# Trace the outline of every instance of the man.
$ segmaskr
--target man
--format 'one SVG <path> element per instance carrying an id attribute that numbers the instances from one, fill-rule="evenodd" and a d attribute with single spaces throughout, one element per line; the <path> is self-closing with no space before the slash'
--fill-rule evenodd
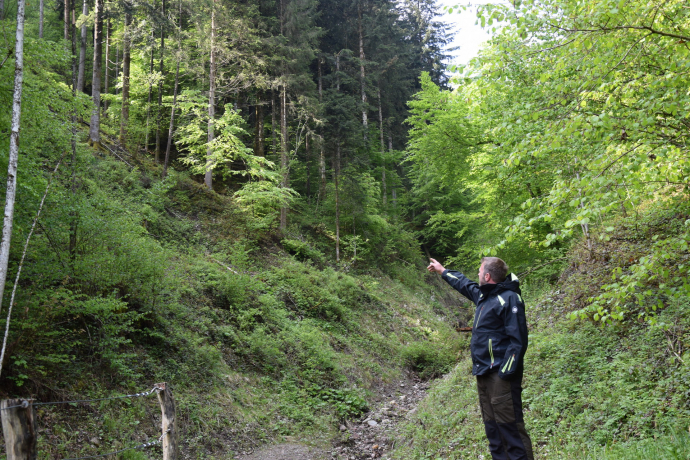
<path id="1" fill-rule="evenodd" d="M 504 261 L 495 257 L 483 257 L 479 271 L 479 283 L 475 283 L 459 272 L 445 269 L 440 263 L 433 259 L 427 268 L 430 272 L 440 273 L 445 281 L 476 305 L 470 349 L 473 365 L 473 373 L 476 377 L 482 416 L 493 460 L 533 460 L 532 445 L 524 424 L 521 395 L 524 357 L 528 343 L 528 335 L 524 305 L 517 277 L 512 273 L 507 281 L 508 267 Z"/>

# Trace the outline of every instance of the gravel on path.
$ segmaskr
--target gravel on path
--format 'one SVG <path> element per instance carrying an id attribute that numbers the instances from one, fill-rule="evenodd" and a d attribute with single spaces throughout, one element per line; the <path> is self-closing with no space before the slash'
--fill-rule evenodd
<path id="1" fill-rule="evenodd" d="M 412 374 L 405 379 L 384 389 L 380 399 L 371 411 L 358 420 L 345 422 L 340 428 L 340 434 L 333 440 L 331 449 L 319 449 L 296 443 L 279 444 L 261 449 L 249 454 L 237 458 L 241 460 L 348 460 L 385 459 L 393 448 L 398 432 L 400 422 L 414 413 L 418 404 L 426 395 L 428 385 Z"/>

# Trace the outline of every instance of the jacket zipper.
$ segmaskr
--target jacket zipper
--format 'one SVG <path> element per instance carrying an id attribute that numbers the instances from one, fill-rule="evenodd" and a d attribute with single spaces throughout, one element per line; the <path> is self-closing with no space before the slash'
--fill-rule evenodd
<path id="1" fill-rule="evenodd" d="M 509 371 L 511 370 L 515 355 L 513 354 L 501 371 L 502 372 L 505 374 L 507 369 Z"/>
<path id="2" fill-rule="evenodd" d="M 484 306 L 482 306 L 482 309 L 481 307 L 480 312 L 477 318 L 477 323 L 474 327 L 476 328 L 478 326 L 480 318 L 481 318 L 481 315 L 483 311 Z"/>
<path id="3" fill-rule="evenodd" d="M 489 352 L 491 359 L 490 369 L 493 367 L 494 363 L 494 358 L 492 348 L 492 340 L 490 337 L 489 342 Z"/>

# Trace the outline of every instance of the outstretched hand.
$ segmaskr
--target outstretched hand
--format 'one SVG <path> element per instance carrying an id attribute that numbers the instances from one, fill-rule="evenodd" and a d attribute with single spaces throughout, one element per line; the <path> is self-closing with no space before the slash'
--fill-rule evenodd
<path id="1" fill-rule="evenodd" d="M 441 274 L 445 271 L 445 269 L 439 262 L 432 258 L 430 258 L 430 263 L 426 269 L 430 272 L 435 272 Z"/>

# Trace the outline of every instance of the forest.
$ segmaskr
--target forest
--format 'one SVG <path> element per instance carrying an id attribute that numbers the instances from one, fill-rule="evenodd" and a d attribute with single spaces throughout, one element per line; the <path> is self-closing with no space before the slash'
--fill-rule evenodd
<path id="1" fill-rule="evenodd" d="M 154 383 L 168 382 L 176 398 L 180 456 L 232 460 L 280 443 L 315 449 L 314 458 L 488 459 L 468 350 L 473 308 L 425 267 L 431 257 L 474 278 L 482 256 L 499 255 L 521 279 L 530 333 L 523 396 L 527 424 L 538 459 L 686 459 L 690 453 L 690 209 L 688 202 L 690 167 L 690 9 L 684 0 L 520 0 L 479 4 L 476 21 L 493 36 L 467 65 L 453 64 L 451 17 L 472 10 L 468 3 L 442 9 L 436 0 L 87 0 L 0 0 L 0 170 L 5 209 L 0 254 L 0 395 L 72 403 L 37 406 L 38 459 L 82 458 L 111 452 L 123 459 L 160 458 L 160 445 L 139 448 L 160 436 L 161 411 L 153 398 L 109 399 L 149 391 Z M 383 439 L 367 445 L 352 427 L 393 411 L 390 398 L 407 398 L 413 385 L 426 391 L 416 407 L 379 422 Z"/>

